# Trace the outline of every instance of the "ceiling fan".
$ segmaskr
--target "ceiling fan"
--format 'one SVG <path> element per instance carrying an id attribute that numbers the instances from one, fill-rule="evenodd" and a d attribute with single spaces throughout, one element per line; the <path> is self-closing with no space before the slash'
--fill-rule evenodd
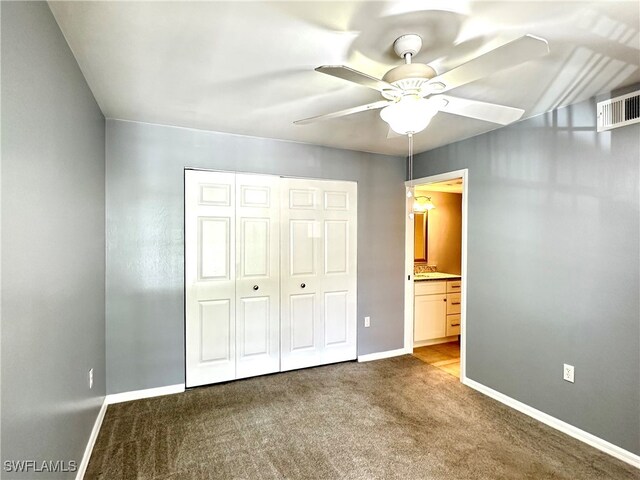
<path id="1" fill-rule="evenodd" d="M 422 38 L 414 33 L 398 37 L 393 44 L 395 53 L 405 60 L 405 64 L 392 68 L 380 79 L 342 65 L 317 67 L 316 71 L 343 79 L 379 91 L 385 100 L 296 121 L 295 124 L 306 124 L 381 108 L 380 117 L 390 125 L 390 135 L 394 132 L 401 135 L 412 135 L 425 129 L 433 117 L 440 111 L 505 125 L 517 120 L 525 113 L 522 109 L 445 95 L 443 93 L 499 71 L 544 55 L 549 53 L 548 43 L 544 39 L 528 34 L 494 49 L 439 75 L 428 64 L 412 63 L 412 57 L 418 53 L 422 46 Z"/>

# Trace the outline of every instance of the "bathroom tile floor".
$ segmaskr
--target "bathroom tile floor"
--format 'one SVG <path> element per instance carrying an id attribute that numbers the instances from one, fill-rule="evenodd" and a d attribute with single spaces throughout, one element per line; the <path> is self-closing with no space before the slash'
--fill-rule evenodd
<path id="1" fill-rule="evenodd" d="M 460 342 L 456 341 L 442 344 L 414 348 L 413 356 L 428 364 L 460 379 Z"/>

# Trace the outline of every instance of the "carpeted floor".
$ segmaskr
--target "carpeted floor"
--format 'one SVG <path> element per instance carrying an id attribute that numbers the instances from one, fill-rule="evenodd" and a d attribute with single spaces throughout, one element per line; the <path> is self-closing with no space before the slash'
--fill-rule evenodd
<path id="1" fill-rule="evenodd" d="M 265 479 L 275 478 L 310 479 L 582 479 L 639 479 L 639 471 L 460 384 L 456 378 L 411 356 L 404 356 L 367 363 L 346 363 L 261 377 L 190 390 L 185 393 L 109 406 L 86 473 L 85 479 Z"/>

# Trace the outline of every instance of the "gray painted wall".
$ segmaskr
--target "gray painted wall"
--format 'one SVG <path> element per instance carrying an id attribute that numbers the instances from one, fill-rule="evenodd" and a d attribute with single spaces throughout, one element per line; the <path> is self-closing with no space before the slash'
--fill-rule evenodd
<path id="1" fill-rule="evenodd" d="M 105 253 L 104 164 L 105 121 L 46 3 L 23 3 L 1 2 L 2 106 L 2 154 L 1 189 L 2 211 L 2 369 L 2 460 L 71 460 L 80 461 L 105 393 L 104 257 Z M 75 473 L 59 474 L 34 474 L 43 478 L 74 478 Z M 94 367 L 95 381 L 93 390 L 88 389 L 88 369 Z M 33 472 L 20 477 L 3 473 L 2 478 L 35 478 Z"/>
<path id="2" fill-rule="evenodd" d="M 469 167 L 468 228 L 468 260 L 467 375 L 472 379 L 633 452 L 640 453 L 640 215 L 639 198 L 640 124 L 598 134 L 595 130 L 595 102 L 587 101 L 419 155 L 415 162 L 416 178 Z M 575 385 L 562 380 L 563 362 L 575 366 Z"/>
<path id="3" fill-rule="evenodd" d="M 114 120 L 107 120 L 107 297 L 106 304 L 108 393 L 114 393 L 184 383 L 183 242 L 183 170 L 185 166 L 214 169 L 357 181 L 359 194 L 358 283 L 358 353 L 363 354 L 401 348 L 403 344 L 404 198 L 404 160 L 398 158 L 289 142 Z M 364 315 L 371 315 L 371 328 L 363 328 Z"/>

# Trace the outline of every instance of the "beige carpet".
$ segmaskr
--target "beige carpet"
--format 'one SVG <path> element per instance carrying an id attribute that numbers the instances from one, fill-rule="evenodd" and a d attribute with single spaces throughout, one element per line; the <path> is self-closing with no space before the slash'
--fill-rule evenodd
<path id="1" fill-rule="evenodd" d="M 185 393 L 109 406 L 89 464 L 85 479 L 268 479 L 275 478 L 310 479 L 599 479 L 639 479 L 639 471 L 596 450 L 502 405 L 460 384 L 457 379 L 411 356 L 359 364 L 352 362 L 261 377 L 190 390 Z"/>

